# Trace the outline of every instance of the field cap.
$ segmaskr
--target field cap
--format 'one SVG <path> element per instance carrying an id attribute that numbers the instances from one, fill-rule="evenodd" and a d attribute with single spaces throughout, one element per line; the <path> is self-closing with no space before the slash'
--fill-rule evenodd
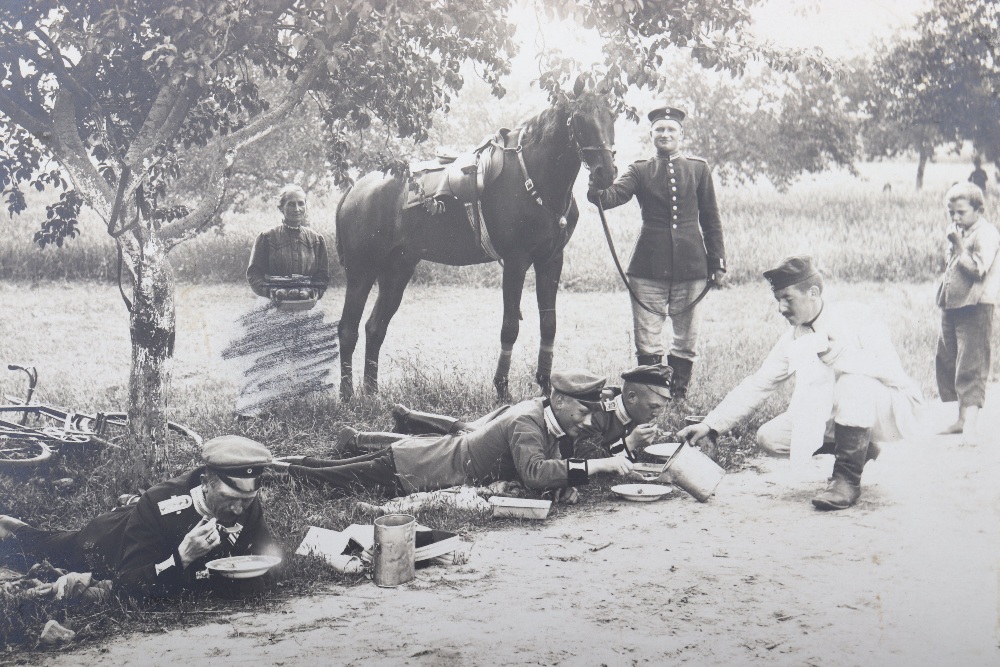
<path id="1" fill-rule="evenodd" d="M 236 435 L 223 435 L 207 441 L 202 447 L 202 457 L 206 465 L 206 469 L 218 475 L 221 480 L 229 486 L 240 491 L 252 491 L 260 488 L 260 477 L 272 461 L 272 455 L 264 445 L 245 437 Z"/>
<path id="2" fill-rule="evenodd" d="M 656 108 L 649 112 L 647 116 L 651 124 L 659 120 L 664 119 L 673 120 L 681 124 L 687 114 L 684 111 L 674 107 L 666 106 L 664 107 Z"/>
<path id="3" fill-rule="evenodd" d="M 772 291 L 778 291 L 806 280 L 818 274 L 811 257 L 807 255 L 789 256 L 782 260 L 778 267 L 764 272 L 763 276 L 770 284 Z"/>
<path id="4" fill-rule="evenodd" d="M 640 365 L 621 374 L 621 378 L 625 381 L 645 385 L 649 387 L 656 393 L 667 398 L 671 398 L 670 386 L 673 370 L 669 365 Z"/>
<path id="5" fill-rule="evenodd" d="M 606 382 L 605 378 L 597 376 L 583 368 L 564 371 L 555 371 L 551 373 L 550 382 L 554 391 L 584 403 L 593 409 L 597 408 L 600 404 L 602 390 Z"/>

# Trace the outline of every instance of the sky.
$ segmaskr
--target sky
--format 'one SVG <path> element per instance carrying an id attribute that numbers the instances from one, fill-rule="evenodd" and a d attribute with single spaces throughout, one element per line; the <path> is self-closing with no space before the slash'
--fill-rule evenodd
<path id="1" fill-rule="evenodd" d="M 761 37 L 774 40 L 778 45 L 790 47 L 820 46 L 828 56 L 838 58 L 861 54 L 869 47 L 873 39 L 879 37 L 889 38 L 896 29 L 912 27 L 918 14 L 929 7 L 929 0 L 767 0 L 753 10 L 755 20 L 754 31 Z"/>

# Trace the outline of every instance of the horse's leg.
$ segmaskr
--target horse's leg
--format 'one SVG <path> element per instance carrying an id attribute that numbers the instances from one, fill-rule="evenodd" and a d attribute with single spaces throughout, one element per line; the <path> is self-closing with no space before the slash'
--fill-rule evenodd
<path id="1" fill-rule="evenodd" d="M 545 262 L 536 262 L 534 266 L 536 281 L 536 295 L 539 312 L 540 340 L 537 368 L 535 379 L 546 396 L 551 390 L 550 379 L 552 367 L 557 320 L 556 315 L 556 300 L 563 263 L 563 252 L 561 251 Z"/>
<path id="2" fill-rule="evenodd" d="M 405 289 L 419 260 L 408 258 L 400 254 L 394 254 L 387 262 L 384 269 L 378 276 L 378 296 L 372 312 L 365 326 L 366 342 L 364 379 L 366 392 L 373 393 L 379 389 L 377 380 L 380 350 L 385 338 L 389 322 L 397 311 Z"/>
<path id="3" fill-rule="evenodd" d="M 361 276 L 348 274 L 343 310 L 338 326 L 339 341 L 341 364 L 341 378 L 340 395 L 342 400 L 349 400 L 354 396 L 353 377 L 353 356 L 359 336 L 359 327 L 366 302 L 375 281 L 375 276 L 373 272 L 365 271 Z"/>
<path id="4" fill-rule="evenodd" d="M 519 262 L 512 258 L 506 258 L 504 263 L 503 284 L 503 297 L 504 311 L 501 332 L 501 351 L 494 378 L 494 384 L 500 401 L 510 401 L 508 378 L 513 347 L 519 333 L 519 323 L 521 319 L 520 303 L 528 264 L 524 262 Z"/>

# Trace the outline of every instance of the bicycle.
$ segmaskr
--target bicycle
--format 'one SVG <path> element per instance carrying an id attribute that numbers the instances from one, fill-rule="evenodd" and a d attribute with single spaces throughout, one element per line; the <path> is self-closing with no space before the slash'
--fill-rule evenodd
<path id="1" fill-rule="evenodd" d="M 56 453 L 63 453 L 67 448 L 91 445 L 102 447 L 121 448 L 115 441 L 128 433 L 127 413 L 121 412 L 98 412 L 93 414 L 66 410 L 55 406 L 32 401 L 38 378 L 36 368 L 9 364 L 8 370 L 25 372 L 28 377 L 28 388 L 24 400 L 5 395 L 6 403 L 0 405 L 0 469 L 32 467 L 48 461 Z M 201 436 L 185 425 L 171 421 L 167 423 L 167 429 L 190 439 L 199 446 L 203 443 Z M 7 415 L 20 415 L 16 421 L 7 419 Z"/>

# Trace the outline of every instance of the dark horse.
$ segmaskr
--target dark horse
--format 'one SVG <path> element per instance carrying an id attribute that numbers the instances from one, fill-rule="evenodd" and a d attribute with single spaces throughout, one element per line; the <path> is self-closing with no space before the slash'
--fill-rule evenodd
<path id="1" fill-rule="evenodd" d="M 480 201 L 488 237 L 503 265 L 503 322 L 501 332 L 501 353 L 493 382 L 501 398 L 506 398 L 511 353 L 519 332 L 520 304 L 527 268 L 534 266 L 540 322 L 540 343 L 536 381 L 548 392 L 556 327 L 556 298 L 563 262 L 563 251 L 577 224 L 579 212 L 571 190 L 584 159 L 590 170 L 590 185 L 601 189 L 608 187 L 616 176 L 613 160 L 614 116 L 605 97 L 588 91 L 578 82 L 573 95 L 532 117 L 507 135 L 502 171 L 483 191 Z M 408 184 L 402 179 L 375 172 L 362 177 L 339 203 L 336 220 L 338 254 L 345 271 L 347 284 L 344 307 L 339 324 L 342 398 L 353 396 L 352 358 L 358 339 L 358 329 L 367 298 L 376 281 L 379 287 L 376 304 L 365 326 L 367 341 L 364 375 L 366 391 L 376 391 L 379 355 L 388 327 L 417 264 L 424 260 L 456 266 L 494 261 L 484 250 L 457 200 L 442 213 L 431 215 L 423 207 L 401 208 Z"/>

